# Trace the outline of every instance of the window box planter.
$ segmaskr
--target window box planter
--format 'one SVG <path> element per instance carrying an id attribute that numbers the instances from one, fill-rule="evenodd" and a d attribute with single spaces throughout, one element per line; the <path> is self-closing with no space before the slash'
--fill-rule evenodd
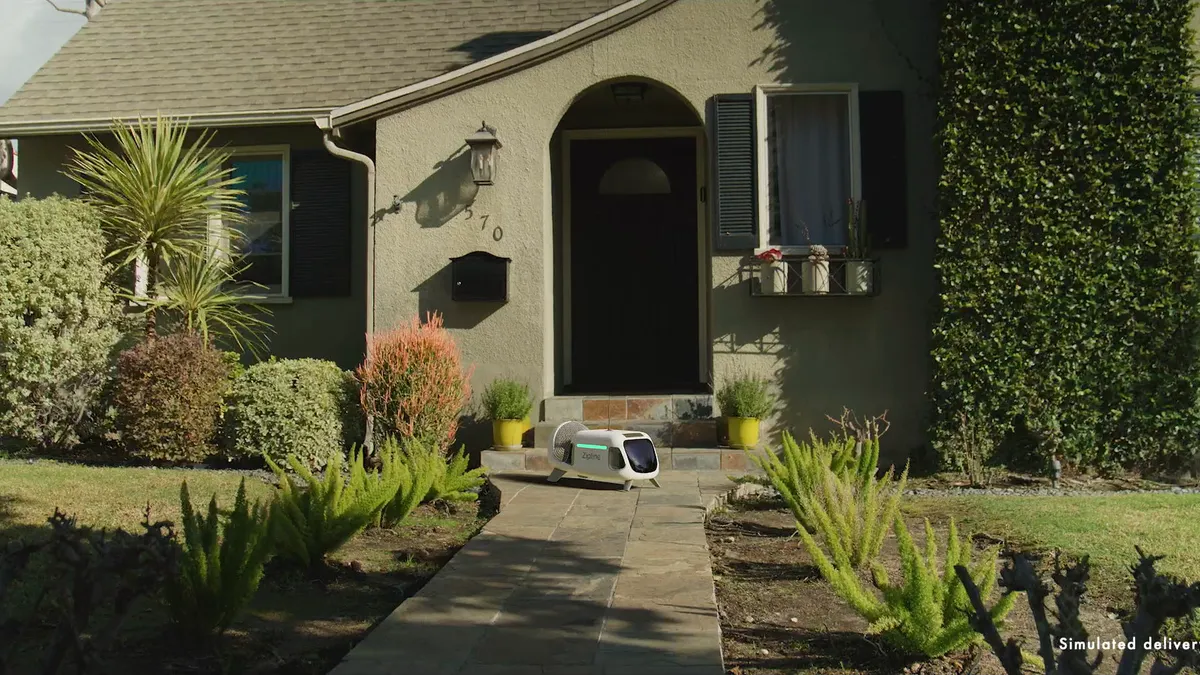
<path id="1" fill-rule="evenodd" d="M 846 290 L 850 295 L 868 295 L 874 293 L 874 262 L 870 260 L 849 260 L 845 262 Z"/>
<path id="2" fill-rule="evenodd" d="M 760 292 L 765 295 L 777 295 L 786 293 L 788 289 L 788 280 L 789 264 L 783 260 L 773 260 L 769 261 L 763 260 L 759 266 L 759 272 Z"/>
<path id="3" fill-rule="evenodd" d="M 827 294 L 830 290 L 830 266 L 828 260 L 811 261 L 806 260 L 801 263 L 802 277 L 802 293 L 807 294 Z"/>

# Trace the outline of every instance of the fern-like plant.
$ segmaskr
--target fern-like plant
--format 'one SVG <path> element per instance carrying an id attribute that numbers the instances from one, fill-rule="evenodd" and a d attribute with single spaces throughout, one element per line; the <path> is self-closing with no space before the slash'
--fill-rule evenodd
<path id="1" fill-rule="evenodd" d="M 379 514 L 395 497 L 401 485 L 400 472 L 367 471 L 364 467 L 364 455 L 357 449 L 351 449 L 348 477 L 342 475 L 342 453 L 332 451 L 323 479 L 319 479 L 294 455 L 288 455 L 288 464 L 300 480 L 296 480 L 267 457 L 267 463 L 279 478 L 279 487 L 272 505 L 272 529 L 277 551 L 280 556 L 314 572 L 320 569 L 328 554 L 338 549 L 372 522 L 376 522 Z"/>
<path id="2" fill-rule="evenodd" d="M 782 447 L 778 453 L 766 453 L 764 457 L 751 453 L 750 458 L 761 467 L 768 479 L 792 510 L 799 526 L 814 532 L 819 524 L 809 509 L 807 497 L 817 492 L 825 481 L 825 471 L 831 471 L 840 479 L 846 477 L 855 486 L 864 486 L 876 477 L 879 452 L 878 438 L 863 441 L 861 451 L 855 452 L 859 442 L 848 436 L 835 437 L 827 441 L 821 440 L 810 429 L 810 442 L 799 442 L 786 430 L 782 436 Z"/>
<path id="3" fill-rule="evenodd" d="M 406 461 L 415 466 L 428 466 L 433 474 L 432 483 L 421 503 L 440 501 L 445 502 L 463 502 L 476 500 L 479 496 L 474 490 L 484 484 L 486 472 L 484 467 L 468 470 L 468 458 L 465 453 L 465 448 L 461 447 L 455 454 L 447 458 L 441 453 L 436 444 L 419 438 L 408 438 L 403 443 L 403 453 Z"/>
<path id="4" fill-rule="evenodd" d="M 908 469 L 907 465 L 898 480 L 893 480 L 893 470 L 889 469 L 882 477 L 870 476 L 862 480 L 852 472 L 839 473 L 831 468 L 823 468 L 821 481 L 814 491 L 800 495 L 800 510 L 813 520 L 815 533 L 819 534 L 836 561 L 846 559 L 852 567 L 863 568 L 877 559 L 884 539 L 899 511 L 899 504 L 907 479 Z"/>
<path id="5" fill-rule="evenodd" d="M 486 477 L 486 470 L 483 466 L 472 470 L 467 470 L 468 462 L 464 447 L 460 447 L 457 453 L 446 461 L 439 462 L 441 469 L 436 473 L 432 488 L 426 498 L 428 502 L 442 501 L 447 502 L 464 502 L 479 499 L 476 489 L 483 485 Z"/>
<path id="6" fill-rule="evenodd" d="M 439 451 L 406 453 L 394 437 L 388 437 L 380 448 L 380 457 L 382 461 L 382 472 L 386 480 L 395 475 L 400 485 L 393 499 L 381 510 L 376 525 L 384 527 L 394 527 L 406 519 L 416 507 L 423 503 L 433 489 L 434 481 L 445 472 L 445 460 Z"/>
<path id="7" fill-rule="evenodd" d="M 210 500 L 206 515 L 195 511 L 192 506 L 186 481 L 181 484 L 180 494 L 183 538 L 178 574 L 166 583 L 166 596 L 173 620 L 190 635 L 207 637 L 223 633 L 256 592 L 263 574 L 263 567 L 272 550 L 268 507 L 258 502 L 250 503 L 247 498 L 243 479 L 236 496 L 233 509 L 226 518 L 220 515 L 215 494 Z"/>
<path id="8" fill-rule="evenodd" d="M 993 591 L 998 550 L 993 547 L 972 566 L 972 548 L 970 538 L 960 539 L 954 520 L 950 524 L 944 561 L 939 572 L 935 534 L 929 522 L 925 521 L 926 543 L 924 552 L 919 551 L 901 517 L 897 515 L 894 526 L 900 550 L 902 579 L 898 584 L 891 583 L 885 571 L 877 564 L 872 567 L 873 583 L 882 593 L 882 597 L 866 586 L 844 552 L 831 560 L 808 532 L 800 528 L 799 533 L 813 561 L 837 594 L 870 623 L 870 632 L 881 634 L 888 643 L 907 654 L 934 657 L 963 648 L 978 640 L 969 619 L 971 603 L 966 590 L 955 571 L 956 566 L 966 567 L 979 589 L 981 598 L 987 600 Z M 989 617 L 999 626 L 1012 607 L 1016 595 L 1009 594 L 1003 597 L 988 610 Z"/>

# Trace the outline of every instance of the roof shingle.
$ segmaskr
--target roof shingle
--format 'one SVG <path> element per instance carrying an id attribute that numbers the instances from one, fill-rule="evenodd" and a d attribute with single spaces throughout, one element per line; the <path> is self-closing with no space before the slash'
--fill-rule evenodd
<path id="1" fill-rule="evenodd" d="M 221 113 L 333 108 L 433 77 L 544 37 L 618 5 L 622 0 L 117 0 L 83 28 L 0 109 L 0 124 L 144 115 Z"/>

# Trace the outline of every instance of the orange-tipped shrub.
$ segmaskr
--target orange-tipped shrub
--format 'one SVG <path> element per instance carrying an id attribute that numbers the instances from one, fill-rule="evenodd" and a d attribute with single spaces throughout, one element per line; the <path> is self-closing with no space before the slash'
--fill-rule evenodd
<path id="1" fill-rule="evenodd" d="M 417 317 L 395 329 L 374 334 L 365 361 L 356 371 L 360 387 L 360 398 L 364 413 L 375 421 L 374 438 L 390 436 L 418 438 L 444 449 L 450 445 L 457 431 L 459 417 L 470 396 L 469 371 L 462 368 L 460 352 L 438 313 L 430 313 L 424 323 Z"/>

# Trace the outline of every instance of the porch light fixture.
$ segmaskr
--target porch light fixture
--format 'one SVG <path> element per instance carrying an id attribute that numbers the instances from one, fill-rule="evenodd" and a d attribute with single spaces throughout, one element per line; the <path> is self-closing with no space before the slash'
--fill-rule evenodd
<path id="1" fill-rule="evenodd" d="M 464 140 L 470 149 L 473 180 L 476 185 L 493 185 L 496 171 L 496 152 L 502 145 L 495 133 L 495 129 L 487 126 L 485 121 L 479 130 Z"/>

